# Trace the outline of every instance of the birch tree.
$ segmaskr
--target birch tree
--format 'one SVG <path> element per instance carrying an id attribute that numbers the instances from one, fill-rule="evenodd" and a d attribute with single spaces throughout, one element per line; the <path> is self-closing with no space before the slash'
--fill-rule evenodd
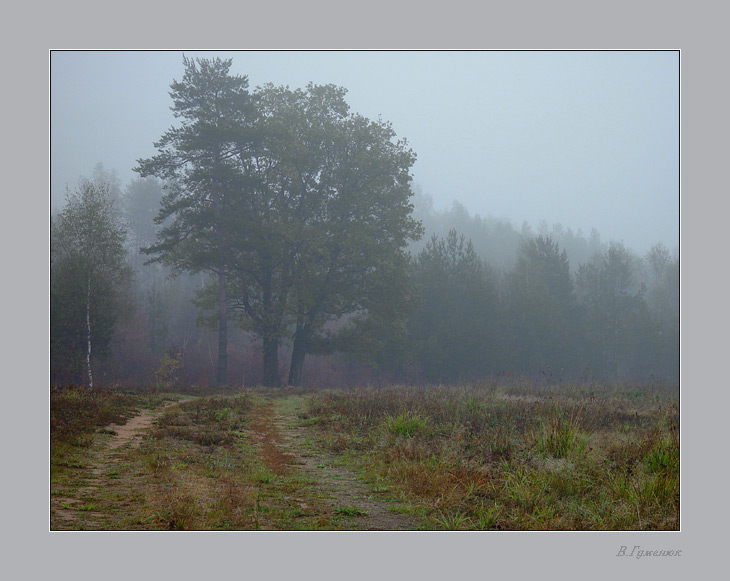
<path id="1" fill-rule="evenodd" d="M 108 184 L 83 181 L 76 191 L 67 191 L 66 204 L 57 219 L 52 221 L 51 259 L 51 338 L 52 362 L 78 369 L 82 367 L 90 388 L 94 385 L 92 363 L 93 357 L 104 355 L 107 351 L 117 317 L 123 306 L 122 295 L 125 283 L 132 274 L 126 259 L 125 243 L 126 231 L 114 206 L 111 189 Z"/>

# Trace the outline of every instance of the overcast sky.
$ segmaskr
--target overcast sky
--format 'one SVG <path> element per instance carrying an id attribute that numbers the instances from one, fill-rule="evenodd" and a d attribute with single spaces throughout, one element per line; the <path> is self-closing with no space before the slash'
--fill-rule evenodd
<path id="1" fill-rule="evenodd" d="M 457 199 L 473 213 L 509 219 L 518 229 L 525 220 L 535 227 L 542 219 L 588 233 L 595 226 L 605 240 L 622 241 L 641 254 L 657 241 L 675 249 L 679 235 L 679 56 L 677 52 L 352 52 L 186 52 L 187 57 L 233 57 L 232 73 L 248 76 L 251 89 L 269 82 L 299 88 L 311 81 L 318 84 L 332 83 L 347 88 L 351 109 L 368 117 L 391 121 L 398 136 L 407 138 L 418 159 L 413 169 L 415 186 L 433 198 L 436 209 L 447 208 Z M 137 175 L 132 171 L 137 159 L 155 154 L 153 144 L 175 121 L 170 110 L 169 84 L 183 77 L 182 52 L 56 52 L 51 52 L 51 192 L 54 207 L 61 202 L 66 185 L 74 189 L 80 176 L 90 176 L 97 162 L 116 172 L 124 186 Z"/>

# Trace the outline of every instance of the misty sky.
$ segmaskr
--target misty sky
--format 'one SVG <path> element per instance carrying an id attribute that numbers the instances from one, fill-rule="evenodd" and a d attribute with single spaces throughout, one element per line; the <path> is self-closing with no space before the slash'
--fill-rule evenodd
<path id="1" fill-rule="evenodd" d="M 319 84 L 332 83 L 347 88 L 350 109 L 373 119 L 379 116 L 391 122 L 398 136 L 407 138 L 418 159 L 413 169 L 415 187 L 433 198 L 436 209 L 448 208 L 455 199 L 461 201 L 472 213 L 509 219 L 518 230 L 526 219 L 535 228 L 541 220 L 583 231 L 586 237 L 595 226 L 605 240 L 620 240 L 641 254 L 658 241 L 674 250 L 679 239 L 679 56 L 677 52 L 386 52 L 302 52 L 248 51 L 227 53 L 186 51 L 187 57 L 233 57 L 232 73 L 248 76 L 251 89 L 269 82 L 302 89 L 309 81 Z M 74 189 L 80 176 L 90 177 L 96 163 L 117 172 L 123 187 L 137 175 L 132 171 L 137 159 L 155 154 L 153 143 L 176 121 L 170 110 L 169 84 L 183 77 L 182 52 L 53 52 L 51 56 L 51 195 L 54 208 L 61 204 L 66 186 Z"/>

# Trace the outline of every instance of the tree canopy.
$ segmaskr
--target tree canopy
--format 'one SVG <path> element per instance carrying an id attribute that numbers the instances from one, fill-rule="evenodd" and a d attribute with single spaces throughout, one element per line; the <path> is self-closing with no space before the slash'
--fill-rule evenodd
<path id="1" fill-rule="evenodd" d="M 569 369 L 574 372 L 576 364 L 574 356 L 576 345 L 575 326 L 576 310 L 567 252 L 549 237 L 539 236 L 524 239 L 517 252 L 517 262 L 508 277 L 508 314 L 511 324 L 513 365 L 523 369 L 559 371 Z"/>
<path id="2" fill-rule="evenodd" d="M 94 383 L 92 366 L 103 380 L 114 364 L 135 370 L 127 377 L 158 377 L 164 362 L 174 360 L 190 384 L 232 385 L 229 375 L 270 386 L 318 381 L 330 368 L 357 382 L 387 379 L 433 382 L 465 382 L 505 373 L 562 378 L 679 378 L 679 260 L 659 244 L 641 258 L 616 242 L 603 243 L 596 229 L 588 237 L 557 224 L 517 230 L 505 221 L 471 215 L 460 203 L 436 213 L 425 196 L 414 214 L 411 172 L 417 155 L 385 119 L 369 119 L 350 109 L 345 88 L 330 84 L 293 88 L 268 84 L 249 91 L 247 76 L 231 74 L 232 60 L 183 58 L 184 75 L 170 85 L 171 107 L 177 122 L 155 142 L 156 155 L 138 161 L 138 176 L 123 190 L 115 173 L 98 164 L 91 178 L 69 193 L 66 208 L 51 219 L 51 349 L 53 378 Z M 134 294 L 125 292 L 133 274 L 139 277 Z M 127 304 L 136 308 L 134 319 L 121 317 Z"/>
<path id="3" fill-rule="evenodd" d="M 493 371 L 498 364 L 496 334 L 498 311 L 498 298 L 491 271 L 486 268 L 474 250 L 472 242 L 452 229 L 445 238 L 432 237 L 414 262 L 414 278 L 422 297 L 422 303 L 412 317 L 409 326 L 415 358 L 428 381 L 452 381 L 469 379 Z"/>
<path id="4" fill-rule="evenodd" d="M 404 140 L 397 140 L 391 124 L 350 113 L 343 87 L 309 85 L 305 91 L 267 85 L 249 95 L 246 78 L 229 75 L 230 61 L 185 60 L 186 71 L 182 81 L 172 83 L 173 112 L 184 121 L 180 127 L 169 130 L 156 144 L 159 155 L 139 162 L 138 173 L 166 179 L 168 189 L 156 221 L 170 220 L 147 252 L 182 271 L 207 271 L 216 278 L 207 296 L 217 293 L 219 340 L 218 384 L 225 383 L 225 333 L 231 308 L 240 314 L 240 320 L 263 340 L 264 382 L 268 385 L 279 384 L 278 347 L 287 336 L 294 343 L 289 382 L 300 383 L 305 354 L 323 349 L 324 328 L 329 322 L 374 308 L 374 280 L 387 272 L 391 278 L 397 276 L 393 265 L 403 260 L 407 244 L 420 236 L 420 226 L 411 216 L 410 170 L 416 158 Z"/>

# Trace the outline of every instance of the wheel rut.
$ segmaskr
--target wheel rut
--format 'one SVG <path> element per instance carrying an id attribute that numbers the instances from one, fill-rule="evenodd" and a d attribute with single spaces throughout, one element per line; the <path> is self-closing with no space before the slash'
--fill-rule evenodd
<path id="1" fill-rule="evenodd" d="M 272 418 L 273 425 L 280 436 L 281 445 L 292 460 L 321 491 L 323 500 L 334 514 L 351 517 L 352 530 L 393 531 L 409 531 L 418 530 L 419 524 L 417 520 L 407 515 L 398 513 L 393 510 L 397 505 L 378 498 L 380 493 L 373 492 L 354 472 L 342 466 L 335 455 L 313 443 L 315 439 L 311 429 L 302 425 L 296 414 L 297 408 L 279 405 Z"/>
<path id="2" fill-rule="evenodd" d="M 179 403 L 179 400 L 153 410 L 145 410 L 121 424 L 110 424 L 98 431 L 102 434 L 111 434 L 111 439 L 95 444 L 87 464 L 83 482 L 75 491 L 72 496 L 52 495 L 50 509 L 51 530 L 65 529 L 82 523 L 85 529 L 103 529 L 105 515 L 94 510 L 96 497 L 101 486 L 120 487 L 124 486 L 113 478 L 119 465 L 124 459 L 125 452 L 139 446 L 146 431 L 164 410 Z"/>

